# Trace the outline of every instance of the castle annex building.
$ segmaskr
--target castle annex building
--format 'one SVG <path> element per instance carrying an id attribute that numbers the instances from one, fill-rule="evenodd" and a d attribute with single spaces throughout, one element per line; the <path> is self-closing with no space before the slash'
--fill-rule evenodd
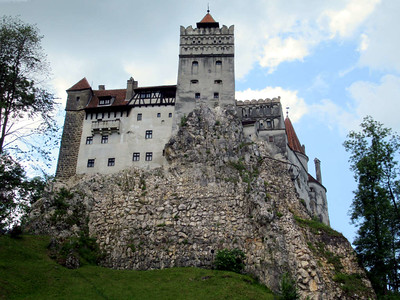
<path id="1" fill-rule="evenodd" d="M 287 165 L 300 198 L 304 200 L 308 210 L 326 224 L 329 224 L 326 196 L 326 190 L 322 183 L 319 159 L 315 159 L 316 179 L 308 173 L 308 158 L 288 117 L 284 118 L 279 97 L 273 99 L 242 101 L 235 101 L 234 48 L 234 26 L 220 26 L 208 12 L 195 28 L 191 26 L 180 28 L 180 47 L 177 85 L 142 87 L 132 78 L 128 79 L 126 89 L 107 90 L 102 84 L 95 91 L 84 78 L 67 90 L 66 114 L 56 175 L 59 178 L 67 178 L 77 174 L 114 173 L 130 167 L 149 169 L 169 165 L 164 155 L 164 148 L 173 134 L 177 134 L 181 120 L 197 107 L 204 104 L 212 108 L 217 107 L 235 109 L 243 125 L 243 131 L 249 141 L 264 141 L 270 150 L 271 158 L 280 160 Z"/>

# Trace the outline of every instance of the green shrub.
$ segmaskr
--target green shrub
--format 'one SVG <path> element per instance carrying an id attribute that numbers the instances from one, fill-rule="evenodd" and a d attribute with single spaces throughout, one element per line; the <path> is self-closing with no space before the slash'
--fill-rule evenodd
<path id="1" fill-rule="evenodd" d="M 245 265 L 244 266 L 245 255 L 242 250 L 236 249 L 231 250 L 227 249 L 224 249 L 217 252 L 215 260 L 215 268 L 219 270 L 233 271 L 234 272 L 239 273 L 243 270 Z"/>
<path id="2" fill-rule="evenodd" d="M 295 282 L 288 273 L 284 273 L 281 279 L 280 286 L 280 291 L 281 299 L 287 300 L 291 300 L 300 299 L 300 296 L 297 290 L 297 288 Z"/>

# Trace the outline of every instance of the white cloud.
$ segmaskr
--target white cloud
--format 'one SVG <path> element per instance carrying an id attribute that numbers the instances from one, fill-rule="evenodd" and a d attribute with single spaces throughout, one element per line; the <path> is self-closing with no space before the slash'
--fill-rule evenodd
<path id="1" fill-rule="evenodd" d="M 381 78 L 380 84 L 364 81 L 359 81 L 352 84 L 348 89 L 350 96 L 355 100 L 355 111 L 360 118 L 370 115 L 376 120 L 381 122 L 399 132 L 400 132 L 400 119 L 398 116 L 398 111 L 400 95 L 400 77 L 392 75 L 386 75 Z"/>
<path id="2" fill-rule="evenodd" d="M 236 100 L 250 100 L 257 99 L 255 100 L 270 98 L 270 99 L 275 98 L 279 96 L 281 97 L 281 102 L 283 111 L 285 112 L 286 108 L 289 107 L 289 112 L 290 118 L 292 122 L 297 122 L 302 116 L 308 112 L 308 108 L 304 100 L 297 95 L 297 91 L 286 90 L 281 87 L 265 87 L 264 89 L 258 90 L 247 89 L 243 91 L 236 91 Z"/>
<path id="3" fill-rule="evenodd" d="M 387 70 L 400 72 L 400 57 L 398 54 L 398 50 L 400 47 L 400 42 L 398 29 L 400 25 L 400 21 L 399 17 L 400 11 L 400 1 L 396 0 L 387 0 L 378 5 L 376 12 L 370 20 L 368 20 L 364 33 L 368 38 L 368 48 L 362 48 L 360 60 L 359 62 L 360 66 L 365 66 L 379 70 Z"/>
<path id="4" fill-rule="evenodd" d="M 311 105 L 309 109 L 312 113 L 313 117 L 315 118 L 332 130 L 338 129 L 341 135 L 345 135 L 351 130 L 356 128 L 359 123 L 359 118 L 352 113 L 346 110 L 329 99 L 322 99 L 319 103 Z"/>
<path id="5" fill-rule="evenodd" d="M 328 26 L 330 31 L 331 37 L 338 35 L 342 37 L 347 37 L 351 36 L 354 32 L 371 14 L 375 9 L 376 5 L 380 3 L 381 0 L 351 0 L 345 7 L 339 10 L 327 10 L 322 13 L 319 20 L 320 24 L 324 23 L 324 19 L 327 19 Z"/>
<path id="6" fill-rule="evenodd" d="M 370 42 L 369 38 L 367 34 L 363 33 L 362 35 L 361 33 L 360 40 L 360 44 L 358 50 L 358 51 L 363 52 L 361 51 L 366 51 L 368 49 Z"/>
<path id="7" fill-rule="evenodd" d="M 263 50 L 263 54 L 259 61 L 261 66 L 269 68 L 269 73 L 272 73 L 280 63 L 287 61 L 301 60 L 309 54 L 308 46 L 305 40 L 295 39 L 291 37 L 284 39 L 278 37 L 273 38 L 269 39 Z"/>

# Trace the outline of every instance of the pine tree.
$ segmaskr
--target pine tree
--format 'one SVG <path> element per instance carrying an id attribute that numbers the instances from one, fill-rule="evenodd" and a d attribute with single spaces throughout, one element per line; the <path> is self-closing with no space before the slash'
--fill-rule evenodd
<path id="1" fill-rule="evenodd" d="M 380 123 L 368 116 L 361 122 L 361 132 L 351 131 L 343 145 L 347 151 L 351 153 L 350 159 L 351 167 L 358 185 L 351 208 L 351 221 L 358 226 L 357 235 L 354 244 L 361 262 L 367 270 L 371 281 L 377 293 L 381 295 L 386 294 L 388 290 L 399 292 L 399 263 L 400 253 L 399 237 L 400 215 L 398 199 L 399 193 L 399 185 L 396 155 L 399 155 L 400 143 L 400 137 L 392 133 L 391 129 L 386 128 Z"/>

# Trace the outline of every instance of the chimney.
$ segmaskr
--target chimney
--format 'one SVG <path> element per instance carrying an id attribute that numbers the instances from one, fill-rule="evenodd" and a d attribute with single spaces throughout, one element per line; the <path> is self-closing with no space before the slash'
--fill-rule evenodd
<path id="1" fill-rule="evenodd" d="M 316 175 L 316 179 L 321 185 L 322 183 L 321 171 L 320 164 L 320 160 L 317 158 L 314 159 Z"/>
<path id="2" fill-rule="evenodd" d="M 100 90 L 105 90 L 105 85 L 99 85 L 98 88 Z"/>
<path id="3" fill-rule="evenodd" d="M 138 81 L 134 81 L 133 77 L 132 77 L 128 80 L 127 81 L 126 99 L 126 100 L 130 100 L 134 94 L 134 89 L 138 87 Z"/>

